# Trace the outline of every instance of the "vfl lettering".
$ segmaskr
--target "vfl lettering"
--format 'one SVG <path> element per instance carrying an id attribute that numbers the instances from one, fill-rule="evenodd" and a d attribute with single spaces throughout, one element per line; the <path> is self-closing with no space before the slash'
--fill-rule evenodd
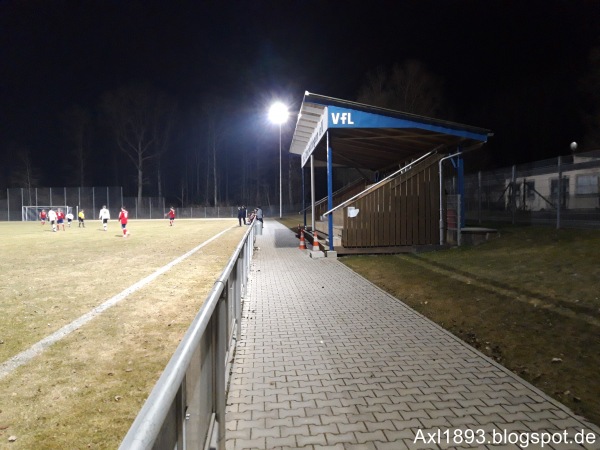
<path id="1" fill-rule="evenodd" d="M 353 123 L 351 116 L 351 113 L 331 113 L 332 124 L 336 125 L 341 121 L 342 124 L 354 125 L 354 121 Z"/>

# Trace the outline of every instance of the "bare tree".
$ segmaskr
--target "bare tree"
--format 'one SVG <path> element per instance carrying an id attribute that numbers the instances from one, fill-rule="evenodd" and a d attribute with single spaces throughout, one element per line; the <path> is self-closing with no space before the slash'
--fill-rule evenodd
<path id="1" fill-rule="evenodd" d="M 222 111 L 221 102 L 213 98 L 205 101 L 202 107 L 202 112 L 206 141 L 206 154 L 207 158 L 206 177 L 206 203 L 208 204 L 211 178 L 213 183 L 212 189 L 213 199 L 213 205 L 217 207 L 219 200 L 219 191 L 218 187 L 219 183 L 217 154 L 223 138 L 225 128 L 222 119 Z"/>
<path id="2" fill-rule="evenodd" d="M 79 106 L 73 106 L 63 114 L 62 118 L 64 134 L 71 145 L 71 152 L 74 157 L 74 163 L 75 169 L 78 174 L 79 186 L 85 186 L 85 177 L 88 158 L 91 150 L 91 143 L 93 124 L 92 116 L 89 111 Z"/>
<path id="3" fill-rule="evenodd" d="M 15 156 L 15 160 L 16 166 L 12 173 L 11 180 L 14 185 L 21 187 L 27 190 L 28 204 L 32 205 L 32 189 L 39 183 L 40 177 L 40 171 L 34 167 L 30 150 L 26 147 L 22 147 L 10 144 L 9 149 L 10 154 Z"/>
<path id="4" fill-rule="evenodd" d="M 380 67 L 368 73 L 365 84 L 360 88 L 357 101 L 395 110 L 432 117 L 436 117 L 443 113 L 445 108 L 443 97 L 443 84 L 442 79 L 430 72 L 420 61 L 409 60 L 401 64 L 394 64 L 389 72 Z"/>
<path id="5" fill-rule="evenodd" d="M 153 122 L 154 148 L 156 163 L 157 181 L 158 197 L 163 197 L 162 186 L 162 167 L 161 163 L 162 155 L 166 153 L 171 143 L 171 136 L 175 121 L 176 109 L 175 101 L 162 94 L 157 94 L 155 112 L 156 116 Z"/>
<path id="6" fill-rule="evenodd" d="M 144 177 L 144 171 L 146 163 L 159 155 L 157 148 L 166 148 L 168 140 L 163 124 L 168 122 L 174 108 L 165 101 L 166 97 L 146 86 L 130 86 L 106 93 L 103 97 L 102 106 L 115 136 L 118 147 L 132 162 L 137 172 L 137 193 L 138 205 L 142 205 L 142 197 Z"/>

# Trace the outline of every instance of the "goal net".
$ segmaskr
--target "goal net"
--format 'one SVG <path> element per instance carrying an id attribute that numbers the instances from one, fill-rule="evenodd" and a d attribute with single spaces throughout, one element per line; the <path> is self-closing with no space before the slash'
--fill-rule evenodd
<path id="1" fill-rule="evenodd" d="M 47 212 L 51 209 L 57 212 L 60 208 L 65 214 L 72 213 L 74 214 L 73 207 L 64 205 L 50 206 L 24 205 L 26 206 L 22 206 L 22 221 L 40 221 L 40 214 L 43 209 Z"/>

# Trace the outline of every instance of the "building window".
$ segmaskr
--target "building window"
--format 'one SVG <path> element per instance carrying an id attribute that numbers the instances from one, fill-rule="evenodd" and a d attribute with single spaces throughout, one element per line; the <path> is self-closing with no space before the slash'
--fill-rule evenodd
<path id="1" fill-rule="evenodd" d="M 532 199 L 535 198 L 535 181 L 531 180 L 526 180 L 528 181 L 524 181 L 524 186 L 526 194 L 528 199 Z"/>
<path id="2" fill-rule="evenodd" d="M 578 175 L 576 178 L 576 195 L 593 195 L 599 193 L 599 179 L 598 175 Z"/>

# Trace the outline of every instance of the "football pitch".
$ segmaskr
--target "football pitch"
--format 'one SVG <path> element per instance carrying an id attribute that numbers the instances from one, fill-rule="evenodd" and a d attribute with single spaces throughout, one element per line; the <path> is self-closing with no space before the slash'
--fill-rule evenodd
<path id="1" fill-rule="evenodd" d="M 172 228 L 167 220 L 131 220 L 128 228 L 130 235 L 123 239 L 119 223 L 113 219 L 105 232 L 99 221 L 87 221 L 85 229 L 75 223 L 56 232 L 47 224 L 43 226 L 38 222 L 0 222 L 0 300 L 3 308 L 0 317 L 0 449 L 116 448 L 122 439 L 189 325 L 247 229 L 237 226 L 237 219 L 199 219 L 195 220 L 177 220 Z"/>

